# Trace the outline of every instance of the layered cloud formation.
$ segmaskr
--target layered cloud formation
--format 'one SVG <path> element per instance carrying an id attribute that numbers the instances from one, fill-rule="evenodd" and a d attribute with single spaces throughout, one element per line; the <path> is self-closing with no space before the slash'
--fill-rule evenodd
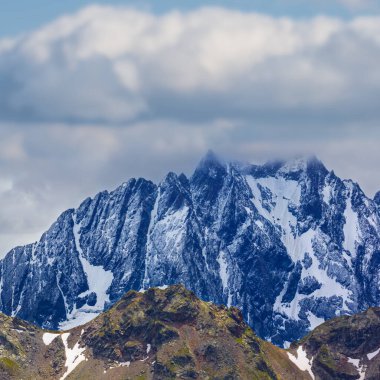
<path id="1" fill-rule="evenodd" d="M 187 12 L 171 12 L 160 15 L 119 7 L 98 7 L 92 6 L 72 15 L 65 16 L 28 35 L 0 40 L 0 169 L 3 174 L 0 180 L 0 250 L 38 234 L 52 222 L 60 210 L 77 204 L 84 196 L 115 185 L 132 176 L 144 176 L 158 180 L 169 170 L 190 172 L 200 155 L 210 147 L 226 156 L 254 161 L 285 154 L 315 152 L 341 175 L 359 180 L 371 196 L 380 186 L 377 171 L 380 108 L 378 102 L 380 91 L 380 16 L 344 20 L 322 17 L 304 20 L 297 20 L 216 8 L 205 8 Z"/>
<path id="2" fill-rule="evenodd" d="M 28 36 L 2 42 L 0 46 L 2 94 L 0 101 L 1 115 L 8 120 L 64 122 L 95 122 L 122 123 L 149 118 L 209 120 L 222 117 L 246 119 L 253 121 L 277 120 L 282 116 L 294 116 L 308 120 L 313 116 L 329 122 L 326 114 L 341 118 L 377 118 L 380 111 L 374 94 L 379 90 L 380 80 L 378 64 L 380 45 L 380 17 L 355 19 L 347 22 L 326 18 L 298 21 L 214 8 L 203 9 L 187 13 L 174 12 L 159 16 L 129 9 L 100 7 L 90 7 L 74 15 L 62 18 Z"/>

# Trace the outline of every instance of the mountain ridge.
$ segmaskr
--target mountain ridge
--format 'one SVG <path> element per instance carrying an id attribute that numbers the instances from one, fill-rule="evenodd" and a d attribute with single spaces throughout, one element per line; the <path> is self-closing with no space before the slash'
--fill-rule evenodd
<path id="1" fill-rule="evenodd" d="M 131 179 L 112 191 L 105 191 L 84 200 L 78 208 L 65 211 L 37 243 L 12 249 L 1 262 L 0 310 L 48 328 L 71 327 L 89 320 L 115 303 L 127 290 L 182 283 L 203 300 L 240 307 L 247 322 L 262 337 L 282 346 L 300 338 L 320 323 L 337 315 L 355 313 L 380 303 L 380 255 L 380 221 L 377 203 L 366 197 L 358 185 L 351 181 L 342 181 L 315 157 L 257 165 L 222 162 L 213 152 L 208 152 L 190 177 L 169 173 L 159 185 L 144 179 Z"/>
<path id="2" fill-rule="evenodd" d="M 338 317 L 322 324 L 300 341 L 292 343 L 289 349 L 285 350 L 257 337 L 245 322 L 239 309 L 202 301 L 193 293 L 181 285 L 173 285 L 168 287 L 154 288 L 141 292 L 131 290 L 109 309 L 83 325 L 64 331 L 43 330 L 24 321 L 0 313 L 0 378 L 9 379 L 38 380 L 42 379 L 55 380 L 89 380 L 95 378 L 100 380 L 121 379 L 158 380 L 181 379 L 243 380 L 248 379 L 267 380 L 377 380 L 380 368 L 380 308 L 371 308 L 357 315 Z"/>

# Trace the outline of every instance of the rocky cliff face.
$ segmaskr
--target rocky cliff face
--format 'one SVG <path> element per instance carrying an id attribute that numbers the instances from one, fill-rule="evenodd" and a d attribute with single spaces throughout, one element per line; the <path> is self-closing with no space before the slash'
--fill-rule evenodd
<path id="1" fill-rule="evenodd" d="M 102 192 L 92 199 L 88 198 L 78 208 L 65 211 L 37 243 L 13 249 L 0 263 L 0 310 L 9 315 L 17 316 L 46 328 L 69 328 L 87 321 L 112 305 L 128 290 L 181 283 L 202 299 L 240 308 L 246 321 L 261 337 L 281 346 L 300 338 L 317 325 L 338 315 L 351 314 L 380 303 L 380 223 L 378 202 L 365 196 L 357 184 L 339 179 L 333 172 L 328 172 L 321 162 L 314 158 L 272 163 L 261 166 L 222 162 L 210 152 L 201 162 L 191 177 L 169 173 L 159 185 L 143 179 L 131 179 L 112 192 Z"/>

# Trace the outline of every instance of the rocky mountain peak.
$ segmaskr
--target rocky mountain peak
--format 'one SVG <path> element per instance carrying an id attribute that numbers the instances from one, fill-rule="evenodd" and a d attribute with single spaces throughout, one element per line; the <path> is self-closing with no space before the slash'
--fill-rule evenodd
<path id="1" fill-rule="evenodd" d="M 299 342 L 292 344 L 291 348 L 295 351 L 302 349 L 308 356 L 312 364 L 311 368 L 317 380 L 318 379 L 372 379 L 374 380 L 379 378 L 380 358 L 380 308 L 370 308 L 364 312 L 353 316 L 344 316 L 330 320 L 319 326 L 307 336 Z"/>
<path id="2" fill-rule="evenodd" d="M 320 161 L 312 158 L 258 165 L 226 164 L 209 152 L 190 178 L 170 172 L 159 185 L 143 179 L 132 179 L 113 191 L 100 193 L 93 198 L 87 198 L 79 207 L 64 212 L 37 243 L 13 249 L 0 263 L 0 310 L 9 315 L 18 316 L 43 327 L 64 329 L 87 322 L 119 300 L 126 291 L 182 283 L 203 300 L 240 308 L 245 320 L 259 335 L 281 346 L 302 337 L 322 322 L 336 316 L 355 313 L 380 303 L 380 262 L 377 255 L 380 250 L 380 219 L 379 208 L 375 201 L 367 198 L 358 185 L 329 173 Z"/>
<path id="3" fill-rule="evenodd" d="M 200 176 L 208 176 L 215 179 L 218 175 L 226 172 L 226 166 L 225 162 L 221 159 L 210 149 L 206 154 L 200 161 L 194 173 L 192 178 L 194 179 Z"/>

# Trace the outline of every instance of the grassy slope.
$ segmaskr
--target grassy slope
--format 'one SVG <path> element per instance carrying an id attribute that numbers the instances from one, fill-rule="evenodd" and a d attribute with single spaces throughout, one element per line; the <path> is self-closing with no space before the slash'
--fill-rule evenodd
<path id="1" fill-rule="evenodd" d="M 289 359 L 288 352 L 258 338 L 244 322 L 238 309 L 215 305 L 200 300 L 191 292 L 180 286 L 172 286 L 165 290 L 153 288 L 142 294 L 131 290 L 109 310 L 85 325 L 71 330 L 68 340 L 69 348 L 77 344 L 85 349 L 86 360 L 81 362 L 66 379 L 70 380 L 100 379 L 196 379 L 258 379 L 307 380 L 312 379 L 308 373 L 300 371 Z M 348 362 L 348 357 L 361 359 L 366 366 L 366 379 L 380 379 L 380 357 L 369 360 L 365 355 L 380 348 L 380 308 L 371 308 L 367 312 L 350 317 L 341 317 L 324 323 L 301 341 L 292 345 L 290 352 L 294 354 L 300 344 L 306 349 L 309 358 L 313 357 L 313 369 L 317 379 L 358 379 L 358 370 Z M 60 336 L 47 346 L 42 342 L 43 331 L 15 318 L 0 315 L 0 379 L 59 379 L 66 371 L 65 362 L 66 358 L 65 349 Z"/>

